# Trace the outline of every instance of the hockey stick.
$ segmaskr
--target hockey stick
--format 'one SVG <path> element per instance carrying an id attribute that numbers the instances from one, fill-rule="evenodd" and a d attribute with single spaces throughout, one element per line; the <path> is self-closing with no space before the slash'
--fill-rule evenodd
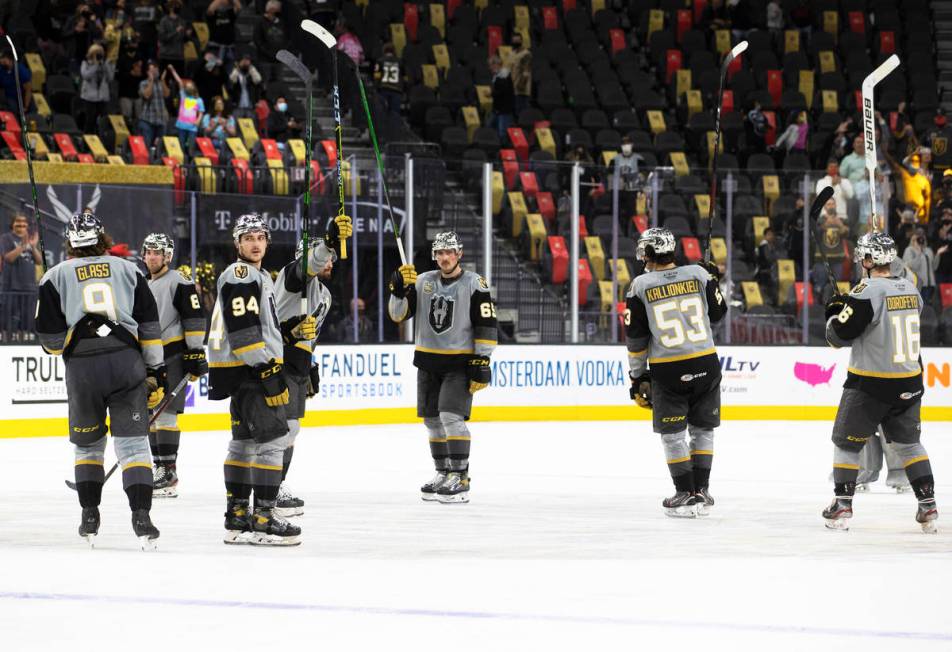
<path id="1" fill-rule="evenodd" d="M 343 156 L 342 143 L 342 130 L 338 73 L 337 39 L 323 27 L 311 19 L 303 19 L 300 25 L 302 29 L 317 38 L 326 47 L 331 51 L 333 72 L 333 101 L 337 152 L 336 163 L 336 168 L 338 183 L 338 197 L 339 201 L 338 216 L 345 215 L 345 198 L 344 181 L 342 173 L 342 160 Z M 346 239 L 340 238 L 340 259 L 347 259 Z"/>
<path id="2" fill-rule="evenodd" d="M 833 272 L 827 256 L 820 246 L 816 234 L 816 222 L 825 204 L 832 198 L 834 191 L 833 186 L 827 186 L 822 189 L 815 199 L 810 209 L 809 218 L 809 224 L 804 226 L 809 229 L 814 245 L 820 254 L 825 266 L 830 281 L 835 292 L 838 288 L 836 278 Z"/>
<path id="3" fill-rule="evenodd" d="M 384 168 L 380 153 L 373 122 L 362 79 L 358 72 L 357 77 L 363 106 L 368 122 L 368 128 L 378 168 L 389 213 L 389 217 L 396 241 L 402 266 L 407 264 L 405 254 L 398 227 L 394 217 L 388 186 L 386 180 Z"/>
<path id="4" fill-rule="evenodd" d="M 36 225 L 42 259 L 42 265 L 44 273 L 48 270 L 42 226 L 38 204 L 38 198 L 29 140 L 27 134 L 27 126 L 23 102 L 21 82 L 20 78 L 18 53 L 8 33 L 5 37 L 11 49 L 14 60 L 14 71 L 22 139 L 25 152 L 32 195 L 34 221 Z"/>
<path id="5" fill-rule="evenodd" d="M 312 86 L 313 76 L 303 62 L 289 51 L 282 49 L 276 55 L 277 60 L 289 67 L 294 73 L 304 81 L 307 95 L 307 121 L 305 135 L 306 148 L 305 153 L 305 176 L 304 213 L 302 233 L 303 250 L 302 261 L 302 284 L 300 306 L 300 311 L 302 318 L 309 314 L 308 305 L 307 290 L 308 272 L 310 215 L 311 197 L 311 162 L 313 103 Z"/>
<path id="6" fill-rule="evenodd" d="M 166 409 L 172 403 L 188 382 L 188 375 L 185 375 L 177 385 L 163 400 L 153 413 L 148 422 L 150 428 L 156 420 Z M 112 476 L 119 466 L 118 459 L 109 471 L 104 477 L 103 484 Z M 65 484 L 71 489 L 76 491 L 77 487 L 75 482 L 70 480 L 65 480 Z"/>
<path id="7" fill-rule="evenodd" d="M 877 230 L 874 222 L 876 209 L 875 189 L 876 185 L 875 172 L 878 164 L 875 137 L 875 118 L 874 87 L 899 66 L 900 61 L 897 55 L 893 54 L 864 79 L 862 86 L 863 118 L 863 129 L 865 152 L 865 165 L 867 169 L 871 207 L 869 221 L 869 228 L 871 232 Z"/>
<path id="8" fill-rule="evenodd" d="M 715 110 L 715 135 L 711 174 L 709 199 L 710 206 L 708 218 L 708 227 L 704 250 L 704 261 L 710 263 L 710 249 L 713 224 L 716 215 L 717 199 L 717 162 L 721 133 L 720 121 L 724 90 L 728 69 L 732 62 L 746 50 L 749 43 L 745 40 L 735 45 L 725 57 L 721 65 L 717 98 L 717 104 Z"/>

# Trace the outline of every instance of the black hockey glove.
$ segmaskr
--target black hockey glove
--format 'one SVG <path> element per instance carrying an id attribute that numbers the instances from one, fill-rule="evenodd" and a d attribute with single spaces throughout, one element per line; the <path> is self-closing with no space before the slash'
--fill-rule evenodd
<path id="1" fill-rule="evenodd" d="M 469 381 L 469 390 L 470 394 L 474 394 L 479 391 L 486 388 L 491 382 L 491 370 L 489 357 L 483 356 L 474 356 L 468 360 L 466 371 L 466 375 Z"/>
<path id="2" fill-rule="evenodd" d="M 191 382 L 197 381 L 202 376 L 208 373 L 209 370 L 204 349 L 188 349 L 183 355 L 183 370 L 184 374 L 188 375 Z"/>
<path id="3" fill-rule="evenodd" d="M 391 276 L 389 288 L 393 296 L 399 299 L 404 299 L 415 285 L 417 278 L 417 273 L 413 264 L 407 264 L 399 267 Z"/>
<path id="4" fill-rule="evenodd" d="M 163 364 L 158 367 L 147 369 L 146 386 L 148 394 L 147 403 L 148 409 L 152 410 L 159 406 L 164 398 L 165 393 L 168 389 L 167 367 Z"/>
<path id="5" fill-rule="evenodd" d="M 650 409 L 653 407 L 651 391 L 650 373 L 646 372 L 636 379 L 630 376 L 631 386 L 629 391 L 631 399 L 635 401 L 638 406 L 643 408 Z"/>
<path id="6" fill-rule="evenodd" d="M 309 374 L 307 392 L 306 394 L 307 398 L 311 398 L 316 395 L 319 390 L 320 384 L 320 369 L 319 365 L 314 365 L 310 367 Z"/>
<path id="7" fill-rule="evenodd" d="M 719 283 L 721 274 L 719 269 L 717 265 L 714 261 L 710 260 L 705 261 L 703 260 L 697 264 L 703 268 L 713 277 L 715 281 Z"/>
<path id="8" fill-rule="evenodd" d="M 825 306 L 825 320 L 827 321 L 841 312 L 845 306 L 847 297 L 845 295 L 835 294 L 828 300 Z"/>
<path id="9" fill-rule="evenodd" d="M 282 373 L 282 365 L 278 363 L 272 358 L 268 363 L 264 363 L 253 367 L 252 370 L 263 388 L 266 404 L 270 407 L 277 407 L 288 405 L 289 401 L 289 390 Z"/>

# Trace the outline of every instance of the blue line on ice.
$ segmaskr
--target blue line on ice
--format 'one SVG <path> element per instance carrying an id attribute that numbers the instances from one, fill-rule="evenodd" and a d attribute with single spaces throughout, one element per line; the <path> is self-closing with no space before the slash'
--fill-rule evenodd
<path id="1" fill-rule="evenodd" d="M 816 635 L 934 641 L 952 641 L 952 632 L 923 632 L 868 630 L 835 627 L 776 625 L 753 623 L 728 623 L 668 620 L 630 617 L 594 616 L 579 616 L 555 614 L 398 608 L 219 600 L 133 596 L 111 596 L 80 594 L 21 592 L 0 592 L 0 599 L 19 600 L 93 602 L 120 604 L 136 603 L 157 606 L 301 611 L 374 615 L 549 622 L 557 623 L 649 627 L 675 627 L 679 629 L 720 630 L 752 633 Z"/>

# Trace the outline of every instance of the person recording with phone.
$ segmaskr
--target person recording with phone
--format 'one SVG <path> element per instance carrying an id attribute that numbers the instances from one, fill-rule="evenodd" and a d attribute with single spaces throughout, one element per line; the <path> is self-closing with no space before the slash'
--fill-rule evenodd
<path id="1" fill-rule="evenodd" d="M 84 132 L 88 134 L 98 133 L 98 118 L 107 115 L 107 109 L 110 98 L 110 85 L 115 75 L 115 66 L 112 62 L 106 61 L 103 46 L 94 43 L 88 50 L 80 71 L 82 80 L 80 95 L 84 105 Z"/>

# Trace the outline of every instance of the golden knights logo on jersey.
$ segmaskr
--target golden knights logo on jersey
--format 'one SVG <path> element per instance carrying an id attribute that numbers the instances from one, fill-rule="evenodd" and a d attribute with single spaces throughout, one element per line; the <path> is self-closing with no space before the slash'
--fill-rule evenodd
<path id="1" fill-rule="evenodd" d="M 442 333 L 450 329 L 453 324 L 455 301 L 453 298 L 440 295 L 436 295 L 431 302 L 428 317 L 430 325 L 434 332 L 438 333 Z"/>

